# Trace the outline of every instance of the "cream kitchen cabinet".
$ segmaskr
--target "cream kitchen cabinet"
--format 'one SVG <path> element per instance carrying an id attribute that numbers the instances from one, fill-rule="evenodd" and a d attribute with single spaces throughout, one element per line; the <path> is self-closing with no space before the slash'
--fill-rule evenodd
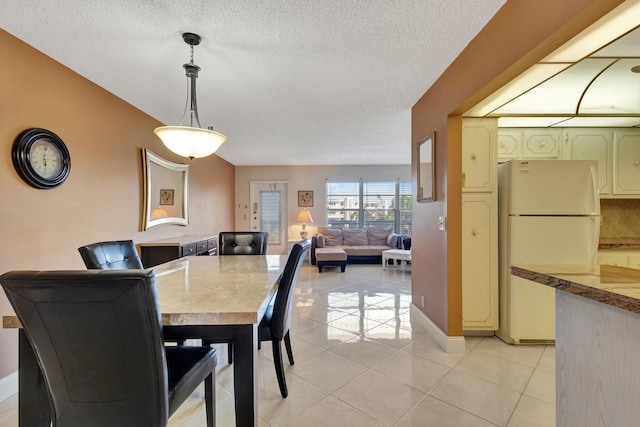
<path id="1" fill-rule="evenodd" d="M 612 250 L 606 249 L 598 251 L 598 263 L 601 265 L 612 265 L 637 269 L 640 269 L 640 251 L 636 250 Z"/>
<path id="2" fill-rule="evenodd" d="M 513 159 L 518 159 L 521 157 L 522 143 L 522 131 L 519 129 L 501 129 L 498 130 L 498 144 L 497 149 L 498 161 L 501 162 Z"/>
<path id="3" fill-rule="evenodd" d="M 625 130 L 614 132 L 613 151 L 613 194 L 620 195 L 640 195 L 640 130 Z"/>
<path id="4" fill-rule="evenodd" d="M 505 161 L 511 159 L 556 159 L 560 158 L 562 151 L 562 133 L 561 129 L 553 128 L 500 128 L 498 131 L 498 161 Z"/>
<path id="5" fill-rule="evenodd" d="M 464 176 L 462 192 L 462 279 L 463 331 L 493 331 L 498 329 L 498 289 L 497 232 L 497 119 L 464 119 L 462 139 L 462 168 Z"/>
<path id="6" fill-rule="evenodd" d="M 462 306 L 463 318 L 463 330 L 488 330 L 492 331 L 498 329 L 498 268 L 497 259 L 498 255 L 497 240 L 497 201 L 493 194 L 462 194 Z"/>
<path id="7" fill-rule="evenodd" d="M 462 154 L 463 192 L 492 192 L 496 191 L 497 181 L 497 162 L 496 151 L 497 129 L 497 119 L 463 119 L 462 142 Z"/>
<path id="8" fill-rule="evenodd" d="M 566 143 L 565 154 L 564 158 L 571 160 L 598 160 L 598 178 L 599 192 L 601 196 L 611 194 L 612 190 L 612 152 L 613 130 L 609 129 L 587 128 L 570 128 L 563 131 L 563 139 Z"/>

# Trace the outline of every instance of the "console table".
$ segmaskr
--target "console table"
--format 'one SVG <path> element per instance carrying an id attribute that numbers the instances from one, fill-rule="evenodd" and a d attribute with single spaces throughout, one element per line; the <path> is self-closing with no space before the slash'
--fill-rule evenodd
<path id="1" fill-rule="evenodd" d="M 139 243 L 141 254 L 141 259 L 145 268 L 150 268 L 163 263 L 187 256 L 202 255 L 217 255 L 218 236 L 204 235 L 186 235 L 154 241 Z"/>

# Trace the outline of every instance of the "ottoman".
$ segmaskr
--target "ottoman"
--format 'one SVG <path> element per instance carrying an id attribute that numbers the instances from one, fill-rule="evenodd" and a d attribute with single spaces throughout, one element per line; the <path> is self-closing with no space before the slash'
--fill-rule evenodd
<path id="1" fill-rule="evenodd" d="M 325 248 L 317 248 L 315 252 L 316 257 L 316 261 L 318 269 L 321 274 L 323 266 L 340 266 L 341 272 L 345 271 L 347 260 L 347 254 L 344 250 L 337 248 L 323 247 Z"/>

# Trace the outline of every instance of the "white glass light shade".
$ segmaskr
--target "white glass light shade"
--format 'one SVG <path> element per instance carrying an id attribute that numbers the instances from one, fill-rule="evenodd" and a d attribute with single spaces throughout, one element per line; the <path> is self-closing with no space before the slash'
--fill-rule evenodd
<path id="1" fill-rule="evenodd" d="M 221 145 L 227 140 L 226 136 L 215 131 L 199 128 L 180 126 L 164 126 L 154 129 L 154 133 L 159 137 L 167 148 L 178 155 L 191 158 L 197 158 L 209 156 L 218 150 Z"/>

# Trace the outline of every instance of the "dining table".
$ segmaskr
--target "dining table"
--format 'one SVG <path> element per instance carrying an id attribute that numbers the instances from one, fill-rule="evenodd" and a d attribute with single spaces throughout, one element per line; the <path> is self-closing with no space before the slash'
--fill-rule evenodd
<path id="1" fill-rule="evenodd" d="M 236 426 L 258 426 L 258 387 L 257 374 L 258 342 L 257 327 L 277 290 L 277 281 L 287 261 L 287 255 L 248 255 L 244 256 L 190 256 L 167 262 L 154 267 L 158 300 L 166 335 L 178 335 L 183 338 L 204 339 L 233 343 L 233 355 L 234 397 Z M 36 358 L 16 316 L 3 316 L 3 328 L 19 328 L 19 427 L 49 427 L 51 418 L 48 395 Z"/>

